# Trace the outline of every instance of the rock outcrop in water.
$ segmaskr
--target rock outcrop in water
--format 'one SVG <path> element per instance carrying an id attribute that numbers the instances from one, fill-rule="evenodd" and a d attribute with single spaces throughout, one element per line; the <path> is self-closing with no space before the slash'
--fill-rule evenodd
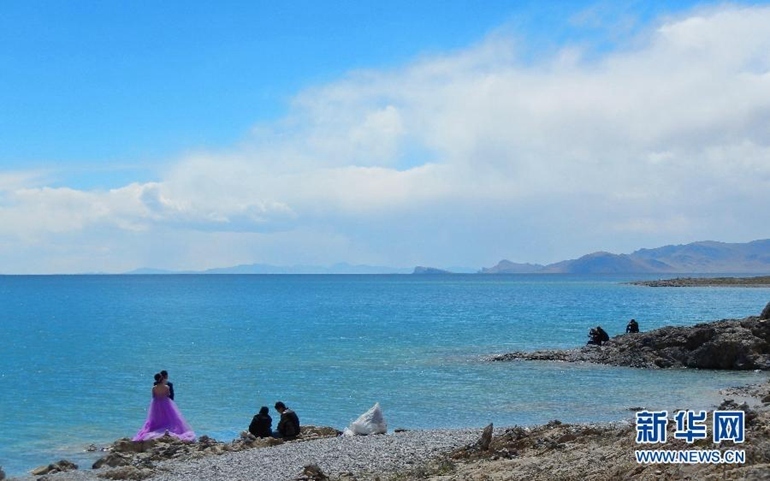
<path id="1" fill-rule="evenodd" d="M 759 318 L 729 319 L 683 327 L 666 327 L 651 331 L 616 336 L 601 346 L 589 346 L 566 350 L 543 350 L 531 352 L 514 352 L 491 357 L 492 361 L 539 360 L 578 362 L 590 362 L 610 365 L 643 368 L 686 368 L 740 370 L 770 370 L 770 320 Z"/>
<path id="2" fill-rule="evenodd" d="M 770 276 L 758 276 L 756 277 L 679 277 L 671 279 L 664 279 L 644 281 L 636 281 L 630 282 L 627 284 L 650 287 L 678 287 L 682 288 L 689 287 L 765 287 L 770 286 Z"/>

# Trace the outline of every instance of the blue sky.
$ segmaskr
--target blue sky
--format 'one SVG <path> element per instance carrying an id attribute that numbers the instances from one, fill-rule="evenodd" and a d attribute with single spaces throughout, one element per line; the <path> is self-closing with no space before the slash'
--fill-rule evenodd
<path id="1" fill-rule="evenodd" d="M 338 262 L 400 266 L 489 266 L 504 258 L 519 262 L 552 262 L 594 251 L 630 252 L 639 248 L 709 239 L 739 242 L 768 237 L 759 191 L 770 183 L 769 36 L 760 20 L 770 17 L 768 3 L 467 1 L 379 2 L 2 2 L 0 21 L 0 273 L 121 272 L 140 267 L 198 269 L 248 263 L 331 265 Z"/>

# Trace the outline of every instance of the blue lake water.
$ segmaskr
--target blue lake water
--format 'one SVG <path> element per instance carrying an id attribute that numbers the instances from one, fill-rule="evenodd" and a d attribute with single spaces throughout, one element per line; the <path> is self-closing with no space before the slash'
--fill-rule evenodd
<path id="1" fill-rule="evenodd" d="M 768 374 L 685 370 L 653 371 L 580 364 L 537 362 L 487 363 L 484 356 L 516 350 L 583 346 L 589 328 L 600 323 L 611 336 L 622 333 L 629 318 L 637 318 L 642 330 L 758 314 L 770 299 L 769 288 L 645 288 L 622 283 L 633 278 L 614 276 L 518 275 L 499 276 L 323 275 L 181 275 L 177 276 L 0 276 L 0 464 L 10 476 L 63 457 L 89 466 L 95 457 L 82 451 L 90 444 L 105 445 L 120 437 L 133 436 L 144 422 L 154 373 L 166 368 L 175 386 L 177 404 L 197 433 L 228 441 L 237 437 L 261 405 L 271 406 L 279 399 L 297 411 L 303 423 L 343 428 L 377 401 L 381 404 L 390 428 L 441 428 L 528 425 L 559 419 L 566 422 L 629 419 L 631 406 L 655 409 L 710 409 L 720 402 L 716 389 L 766 380 Z"/>

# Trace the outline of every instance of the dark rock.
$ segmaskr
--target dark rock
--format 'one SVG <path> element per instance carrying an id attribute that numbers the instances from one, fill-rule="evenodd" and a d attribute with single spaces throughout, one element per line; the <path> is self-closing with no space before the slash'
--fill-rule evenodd
<path id="1" fill-rule="evenodd" d="M 768 303 L 762 311 L 760 315 L 760 320 L 770 320 L 770 302 L 768 302 Z"/>
<path id="2" fill-rule="evenodd" d="M 77 470 L 79 466 L 67 460 L 61 460 L 57 462 L 50 464 L 46 466 L 41 466 L 31 471 L 31 475 L 38 476 L 45 475 L 54 473 L 70 471 L 71 470 Z"/>
<path id="3" fill-rule="evenodd" d="M 480 449 L 485 450 L 489 450 L 492 441 L 493 433 L 493 424 L 491 423 L 485 427 L 480 438 L 478 442 Z"/>
<path id="4" fill-rule="evenodd" d="M 132 464 L 132 456 L 123 453 L 113 452 L 109 454 L 100 458 L 92 465 L 92 469 L 99 469 L 106 466 L 110 467 L 127 466 Z"/>
<path id="5" fill-rule="evenodd" d="M 156 442 L 154 440 L 148 441 L 141 441 L 137 442 L 127 438 L 121 438 L 113 443 L 108 449 L 107 451 L 123 453 L 135 453 L 144 452 L 149 447 L 153 446 Z"/>
<path id="6" fill-rule="evenodd" d="M 329 480 L 329 477 L 323 473 L 319 466 L 315 464 L 305 465 L 303 469 L 303 472 L 300 476 L 296 478 L 299 481 L 325 481 Z"/>

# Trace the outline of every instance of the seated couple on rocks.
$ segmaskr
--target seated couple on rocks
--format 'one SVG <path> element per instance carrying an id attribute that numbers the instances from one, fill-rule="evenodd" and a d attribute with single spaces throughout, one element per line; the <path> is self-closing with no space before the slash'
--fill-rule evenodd
<path id="1" fill-rule="evenodd" d="M 263 406 L 258 414 L 253 417 L 248 429 L 251 434 L 260 438 L 271 437 L 288 439 L 292 439 L 296 437 L 300 434 L 300 422 L 296 413 L 287 407 L 283 402 L 280 401 L 275 404 L 275 408 L 280 414 L 280 420 L 276 432 L 272 431 L 272 420 L 267 406 Z"/>

